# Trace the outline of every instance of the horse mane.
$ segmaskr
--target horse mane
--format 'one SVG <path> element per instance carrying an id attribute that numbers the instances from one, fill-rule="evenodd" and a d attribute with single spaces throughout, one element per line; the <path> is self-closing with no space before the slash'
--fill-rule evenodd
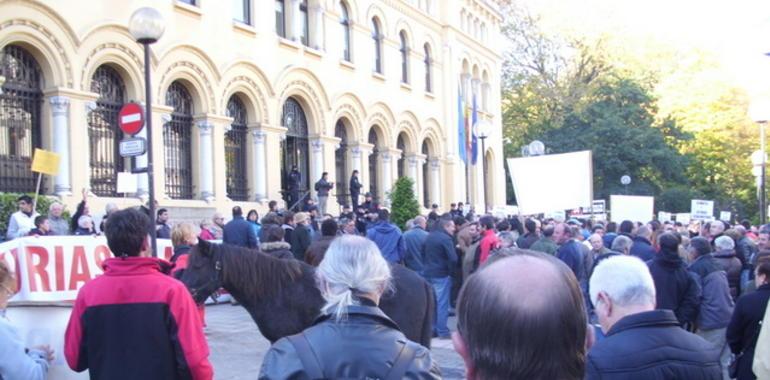
<path id="1" fill-rule="evenodd" d="M 241 292 L 261 298 L 273 295 L 302 276 L 302 263 L 296 260 L 279 259 L 257 251 L 237 246 L 222 244 L 212 244 L 210 248 L 213 254 L 221 253 L 223 283 L 228 283 L 238 288 Z"/>

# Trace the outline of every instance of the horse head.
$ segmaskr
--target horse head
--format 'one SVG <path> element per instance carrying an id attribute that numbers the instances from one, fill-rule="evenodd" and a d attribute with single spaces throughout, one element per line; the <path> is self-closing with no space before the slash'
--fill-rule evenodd
<path id="1" fill-rule="evenodd" d="M 182 276 L 180 280 L 186 285 L 196 303 L 201 304 L 209 297 L 222 287 L 222 254 L 215 245 L 200 238 L 199 243 L 191 249 L 187 268 L 183 272 Z"/>

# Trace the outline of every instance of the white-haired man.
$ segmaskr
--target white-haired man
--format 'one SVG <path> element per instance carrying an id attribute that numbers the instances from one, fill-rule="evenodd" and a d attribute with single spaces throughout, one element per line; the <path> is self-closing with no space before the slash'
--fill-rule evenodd
<path id="1" fill-rule="evenodd" d="M 615 256 L 602 261 L 595 269 L 590 281 L 590 294 L 599 322 L 606 337 L 595 344 L 588 353 L 586 367 L 586 379 L 660 379 L 664 378 L 689 379 L 722 379 L 719 357 L 719 351 L 703 339 L 680 328 L 676 317 L 671 310 L 655 310 L 656 299 L 654 282 L 646 264 L 634 256 Z"/>

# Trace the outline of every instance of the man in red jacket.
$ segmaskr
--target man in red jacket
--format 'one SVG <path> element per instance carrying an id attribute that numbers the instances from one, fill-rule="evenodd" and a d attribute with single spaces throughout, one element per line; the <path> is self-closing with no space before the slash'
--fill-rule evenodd
<path id="1" fill-rule="evenodd" d="M 106 260 L 103 265 L 105 273 L 89 282 L 81 288 L 76 299 L 65 336 L 65 356 L 71 369 L 80 372 L 88 369 L 91 379 L 212 379 L 213 370 L 208 360 L 209 352 L 195 304 L 183 283 L 161 272 L 164 262 L 151 256 L 149 235 L 153 227 L 149 218 L 134 208 L 114 212 L 104 228 L 109 247 L 116 257 Z"/>
<path id="2" fill-rule="evenodd" d="M 492 250 L 499 247 L 500 242 L 496 234 L 494 218 L 488 215 L 480 218 L 479 223 L 481 230 L 482 239 L 480 243 L 480 247 L 479 266 L 485 263 L 489 256 Z"/>

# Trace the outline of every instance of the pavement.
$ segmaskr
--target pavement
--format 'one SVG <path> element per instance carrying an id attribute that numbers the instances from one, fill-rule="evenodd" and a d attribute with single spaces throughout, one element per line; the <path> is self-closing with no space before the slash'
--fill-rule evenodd
<path id="1" fill-rule="evenodd" d="M 211 354 L 210 359 L 214 368 L 215 380 L 226 380 L 254 379 L 258 376 L 263 357 L 269 348 L 270 344 L 259 332 L 256 325 L 243 307 L 225 304 L 211 305 L 206 307 L 206 320 L 207 326 L 205 330 Z M 440 365 L 443 379 L 465 379 L 464 366 L 461 357 L 455 352 L 449 339 L 442 340 L 434 338 L 431 349 L 433 359 Z M 450 317 L 449 323 L 450 329 L 454 329 L 455 323 L 455 317 Z"/>

